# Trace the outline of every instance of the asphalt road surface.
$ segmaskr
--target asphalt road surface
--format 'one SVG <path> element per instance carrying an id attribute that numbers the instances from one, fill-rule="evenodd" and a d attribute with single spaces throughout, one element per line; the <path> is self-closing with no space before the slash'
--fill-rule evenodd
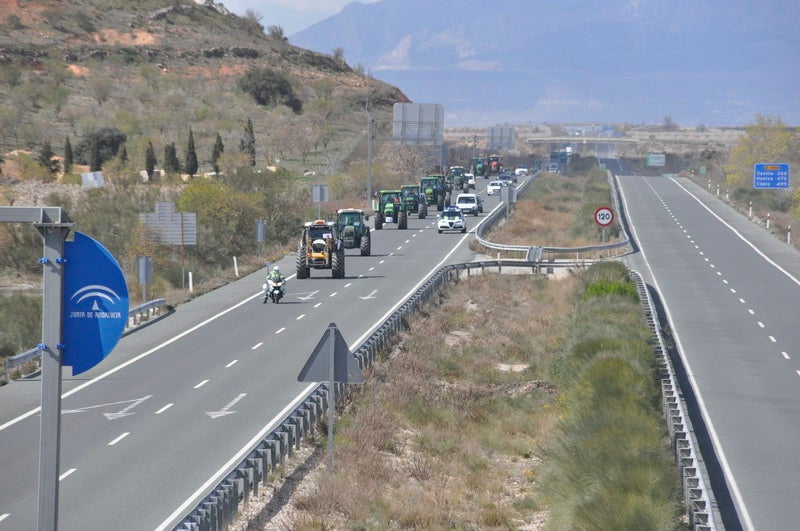
<path id="1" fill-rule="evenodd" d="M 310 280 L 288 279 L 286 296 L 280 304 L 262 303 L 263 270 L 178 307 L 173 315 L 125 336 L 108 359 L 75 379 L 65 372 L 61 431 L 59 525 L 64 530 L 155 529 L 169 522 L 221 472 L 237 453 L 253 444 L 273 421 L 310 386 L 296 381 L 299 372 L 329 324 L 334 321 L 353 350 L 430 274 L 443 264 L 472 261 L 473 254 L 466 245 L 479 222 L 497 205 L 499 199 L 484 194 L 485 214 L 467 217 L 469 234 L 436 233 L 435 207 L 424 221 L 410 215 L 407 230 L 399 230 L 392 223 L 373 233 L 372 256 L 360 257 L 358 249 L 347 250 L 345 279 L 332 280 L 330 270 L 312 270 Z M 35 529 L 41 381 L 33 379 L 11 383 L 0 390 L 0 529 Z M 295 271 L 293 255 L 277 263 L 287 275 Z"/>
<path id="2" fill-rule="evenodd" d="M 800 303 L 800 254 L 688 180 L 652 177 L 620 177 L 624 201 L 641 253 L 627 259 L 661 294 L 684 365 L 737 514 L 726 514 L 726 527 L 767 530 L 797 529 L 800 521 L 800 505 L 795 501 L 800 488 L 800 329 L 796 314 Z"/>

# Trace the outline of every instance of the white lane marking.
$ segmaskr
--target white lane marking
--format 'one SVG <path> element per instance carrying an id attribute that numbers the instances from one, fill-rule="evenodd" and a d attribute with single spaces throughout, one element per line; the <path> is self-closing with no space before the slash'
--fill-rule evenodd
<path id="1" fill-rule="evenodd" d="M 695 248 L 698 249 L 699 249 L 699 245 L 695 245 Z"/>
<path id="2" fill-rule="evenodd" d="M 167 404 L 155 412 L 156 415 L 158 415 L 164 412 L 170 408 L 174 405 L 173 403 L 169 403 Z"/>
<path id="3" fill-rule="evenodd" d="M 701 250 L 699 253 L 702 257 L 704 254 Z"/>
<path id="4" fill-rule="evenodd" d="M 713 264 L 710 264 L 711 269 L 712 268 L 716 268 L 717 267 Z"/>
<path id="5" fill-rule="evenodd" d="M 771 342 L 776 343 L 777 341 L 775 337 L 773 336 L 768 336 Z"/>
<path id="6" fill-rule="evenodd" d="M 410 239 L 408 239 L 403 243 L 408 244 L 410 241 Z"/>
<path id="7" fill-rule="evenodd" d="M 59 477 L 59 481 L 62 481 L 75 472 L 76 472 L 77 468 L 71 468 L 65 472 L 60 476 Z"/>
<path id="8" fill-rule="evenodd" d="M 421 229 L 417 232 L 422 233 L 424 232 L 424 229 Z"/>
<path id="9" fill-rule="evenodd" d="M 735 289 L 731 288 L 730 289 L 731 293 L 737 294 L 735 293 L 737 293 Z"/>
<path id="10" fill-rule="evenodd" d="M 741 511 L 741 515 L 744 525 L 749 529 L 754 529 L 753 523 L 729 463 L 714 425 L 709 414 L 691 367 L 687 360 L 680 336 L 677 330 L 668 305 L 666 301 L 662 301 L 665 313 L 674 337 L 678 352 L 684 365 L 687 369 L 687 377 L 694 393 L 713 445 L 717 451 L 720 464 L 736 503 Z M 662 293 L 655 275 L 642 247 L 639 248 L 640 252 L 658 293 Z M 615 177 L 625 210 L 629 211 L 626 197 L 624 191 L 619 183 L 619 177 Z M 636 241 L 640 241 L 635 227 L 631 222 L 630 226 Z M 671 180 L 680 186 L 675 180 Z M 648 186 L 652 187 L 648 181 Z"/>
<path id="11" fill-rule="evenodd" d="M 363 274 L 359 274 L 357 278 L 361 279 L 361 277 L 362 279 L 364 275 Z"/>
<path id="12" fill-rule="evenodd" d="M 1 522 L 6 519 L 10 516 L 10 513 L 6 513 L 1 515 L 0 516 L 0 522 Z"/>
<path id="13" fill-rule="evenodd" d="M 748 309 L 748 311 L 751 315 L 755 315 L 755 313 L 753 309 Z"/>
<path id="14" fill-rule="evenodd" d="M 739 298 L 739 301 L 743 304 L 747 303 L 746 302 L 743 298 Z"/>
<path id="15" fill-rule="evenodd" d="M 205 412 L 209 417 L 213 419 L 223 416 L 236 413 L 236 411 L 231 411 L 229 410 L 247 395 L 246 393 L 241 393 L 220 410 L 219 411 Z"/>
<path id="16" fill-rule="evenodd" d="M 314 308 L 317 308 L 322 305 L 321 301 L 320 303 L 315 304 Z"/>
<path id="17" fill-rule="evenodd" d="M 404 247 L 402 246 L 398 246 L 396 250 L 398 251 L 402 249 Z"/>
<path id="18" fill-rule="evenodd" d="M 413 235 L 412 233 L 412 238 L 416 237 L 417 234 L 415 232 Z"/>
<path id="19" fill-rule="evenodd" d="M 131 433 L 129 432 L 124 432 L 116 438 L 108 443 L 107 446 L 113 446 L 115 445 L 126 437 Z"/>
<path id="20" fill-rule="evenodd" d="M 169 516 L 155 530 L 162 531 L 168 528 L 174 519 L 185 514 L 191 506 L 196 505 L 198 499 L 219 482 L 223 475 L 228 474 L 231 468 L 237 463 L 241 462 L 253 446 L 282 421 L 287 414 L 298 406 L 309 392 L 319 384 L 315 382 L 310 384 L 297 395 L 294 400 L 290 403 L 267 424 L 226 463 L 221 466 L 211 477 L 192 494 Z M 350 345 L 352 350 L 357 350 L 366 339 L 423 284 L 436 271 L 443 266 L 470 235 L 466 233 L 455 243 L 450 252 L 437 264 L 393 306 L 370 327 L 363 335 Z M 486 216 L 476 225 L 476 229 L 490 217 Z M 492 212 L 500 208 L 499 204 Z M 724 453 L 721 457 L 724 463 Z M 671 327 L 674 331 L 674 323 Z"/>
<path id="21" fill-rule="evenodd" d="M 344 287 L 346 288 L 351 286 L 353 284 L 351 283 L 346 283 Z"/>
<path id="22" fill-rule="evenodd" d="M 759 321 L 757 323 L 760 328 L 765 328 L 765 324 L 764 326 L 763 322 Z"/>
<path id="23" fill-rule="evenodd" d="M 778 264 L 771 259 L 763 252 L 747 239 L 732 226 L 724 220 L 709 207 L 705 204 L 696 196 L 690 192 L 673 178 L 669 178 L 673 182 L 695 200 L 714 217 L 733 232 L 738 237 L 754 250 L 759 255 L 766 261 L 777 269 L 800 287 L 800 281 Z M 752 528 L 752 523 L 749 518 L 749 514 L 747 514 L 747 520 Z"/>
<path id="24" fill-rule="evenodd" d="M 237 360 L 232 360 L 232 361 L 228 363 L 225 367 L 225 368 L 229 368 L 236 364 L 239 361 Z"/>
<path id="25" fill-rule="evenodd" d="M 704 258 L 704 261 L 709 262 L 710 261 L 709 258 Z"/>
<path id="26" fill-rule="evenodd" d="M 789 360 L 790 359 L 791 359 L 787 352 L 781 352 L 781 353 L 785 359 Z"/>
<path id="27" fill-rule="evenodd" d="M 211 380 L 207 379 L 205 380 L 204 380 L 194 386 L 194 389 L 199 389 Z"/>
<path id="28" fill-rule="evenodd" d="M 286 329 L 287 328 L 283 327 L 279 329 L 275 332 L 275 334 L 279 334 L 286 330 Z"/>
<path id="29" fill-rule="evenodd" d="M 723 283 L 726 284 L 730 283 L 726 280 L 724 279 L 723 279 Z"/>
<path id="30" fill-rule="evenodd" d="M 372 271 L 376 268 L 373 266 L 371 267 L 370 267 L 368 271 Z"/>
<path id="31" fill-rule="evenodd" d="M 255 299 L 263 296 L 263 291 L 259 290 L 258 292 L 233 305 L 190 328 L 174 336 L 168 340 L 109 370 L 63 394 L 62 393 L 62 400 L 113 374 L 177 341 L 208 324 Z M 37 407 L 1 425 L 0 426 L 1 431 L 41 411 L 41 407 Z M 287 280 L 294 278 L 297 274 L 293 274 L 287 277 Z"/>
<path id="32" fill-rule="evenodd" d="M 722 273 L 719 271 L 717 271 L 717 275 L 720 276 L 722 276 Z"/>
<path id="33" fill-rule="evenodd" d="M 263 342 L 260 342 L 251 347 L 251 350 L 254 350 L 258 348 L 263 345 Z"/>
<path id="34" fill-rule="evenodd" d="M 305 316 L 305 314 L 300 314 L 296 319 L 296 320 L 300 320 L 304 318 Z"/>
<path id="35" fill-rule="evenodd" d="M 386 261 L 382 259 L 382 260 L 379 261 L 379 264 L 382 264 Z"/>
<path id="36" fill-rule="evenodd" d="M 329 296 L 329 297 L 333 297 L 337 295 L 339 293 L 337 292 L 332 292 Z"/>

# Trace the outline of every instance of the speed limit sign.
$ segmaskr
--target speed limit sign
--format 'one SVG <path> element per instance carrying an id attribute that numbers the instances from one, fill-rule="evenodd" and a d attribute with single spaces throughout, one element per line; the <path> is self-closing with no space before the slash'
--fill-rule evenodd
<path id="1" fill-rule="evenodd" d="M 594 219 L 597 224 L 602 227 L 610 226 L 614 219 L 614 215 L 613 210 L 609 207 L 599 207 L 594 214 Z"/>

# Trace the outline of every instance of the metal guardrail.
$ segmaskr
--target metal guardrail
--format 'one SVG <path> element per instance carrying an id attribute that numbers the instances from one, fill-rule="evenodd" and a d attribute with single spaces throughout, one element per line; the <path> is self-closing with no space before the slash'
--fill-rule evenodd
<path id="1" fill-rule="evenodd" d="M 658 318 L 651 295 L 641 275 L 636 270 L 631 270 L 630 275 L 636 285 L 642 305 L 645 310 L 646 320 L 657 342 L 655 353 L 660 366 L 660 372 L 663 407 L 663 414 L 666 421 L 672 448 L 676 456 L 676 463 L 681 478 L 685 506 L 691 528 L 697 531 L 715 531 L 716 527 L 711 513 L 710 490 L 705 484 L 702 474 L 695 442 L 690 434 L 688 415 L 680 398 L 681 394 L 672 362 L 658 324 Z"/>
<path id="2" fill-rule="evenodd" d="M 594 260 L 612 258 L 628 253 L 632 245 L 624 220 L 624 213 L 619 196 L 619 187 L 616 177 L 607 171 L 609 183 L 613 192 L 612 197 L 615 211 L 619 213 L 620 226 L 625 238 L 617 242 L 581 247 L 560 247 L 500 244 L 483 239 L 484 231 L 494 225 L 499 218 L 506 214 L 507 205 L 501 203 L 501 208 L 497 209 L 490 214 L 487 220 L 476 232 L 476 240 L 483 246 L 490 249 L 512 252 L 525 253 L 524 261 L 544 262 L 546 256 L 550 262 L 546 265 L 551 266 L 558 265 L 552 262 L 558 259 L 573 259 L 577 262 L 588 260 Z M 518 187 L 518 194 L 523 193 L 529 184 L 533 182 L 533 177 Z M 587 257 L 586 254 L 592 255 Z"/>
<path id="3" fill-rule="evenodd" d="M 277 426 L 263 437 L 245 457 L 222 476 L 221 480 L 184 516 L 170 524 L 175 531 L 214 531 L 222 529 L 235 519 L 240 504 L 246 504 L 251 495 L 257 495 L 262 482 L 266 482 L 279 466 L 299 448 L 302 439 L 316 429 L 317 422 L 324 417 L 327 407 L 328 385 L 323 382 L 301 397 L 298 405 L 277 422 Z M 361 344 L 352 352 L 362 369 L 371 366 L 380 352 L 385 350 L 397 334 L 407 329 L 413 315 L 422 309 L 427 302 L 446 285 L 467 276 L 483 274 L 488 272 L 509 273 L 527 272 L 534 275 L 540 269 L 537 263 L 512 260 L 492 260 L 490 261 L 447 265 L 436 271 Z M 345 384 L 335 383 L 337 401 L 347 400 Z"/>
<path id="4" fill-rule="evenodd" d="M 143 304 L 130 309 L 126 326 L 126 331 L 138 326 L 156 314 L 159 309 L 165 306 L 166 300 L 162 298 L 149 301 Z M 5 372 L 7 375 L 10 369 L 37 358 L 41 355 L 41 350 L 37 347 L 32 349 L 5 359 Z"/>

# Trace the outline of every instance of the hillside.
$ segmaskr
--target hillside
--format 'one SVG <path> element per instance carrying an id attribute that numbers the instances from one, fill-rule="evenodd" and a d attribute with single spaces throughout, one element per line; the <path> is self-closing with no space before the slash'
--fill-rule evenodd
<path id="1" fill-rule="evenodd" d="M 289 45 L 281 34 L 266 35 L 259 21 L 235 16 L 219 3 L 199 0 L 180 2 L 150 0 L 131 2 L 119 0 L 35 1 L 18 0 L 0 3 L 0 154 L 16 149 L 36 150 L 44 141 L 50 142 L 56 155 L 60 155 L 68 135 L 74 148 L 89 131 L 112 126 L 127 136 L 127 156 L 143 170 L 145 143 L 151 141 L 159 161 L 169 142 L 185 148 L 190 127 L 194 133 L 201 173 L 210 171 L 211 148 L 218 132 L 228 149 L 239 145 L 246 120 L 252 119 L 259 166 L 276 158 L 297 159 L 329 169 L 347 155 L 314 159 L 315 144 L 324 143 L 334 151 L 348 148 L 366 120 L 356 112 L 364 108 L 366 93 L 363 74 L 331 55 L 316 53 Z M 254 98 L 237 88 L 237 83 L 248 70 L 270 68 L 287 80 L 303 109 L 295 114 L 282 105 L 258 105 Z M 388 109 L 395 101 L 409 101 L 399 89 L 376 81 L 371 87 L 370 101 L 374 109 Z M 301 146 L 291 131 L 314 131 L 314 146 Z"/>

